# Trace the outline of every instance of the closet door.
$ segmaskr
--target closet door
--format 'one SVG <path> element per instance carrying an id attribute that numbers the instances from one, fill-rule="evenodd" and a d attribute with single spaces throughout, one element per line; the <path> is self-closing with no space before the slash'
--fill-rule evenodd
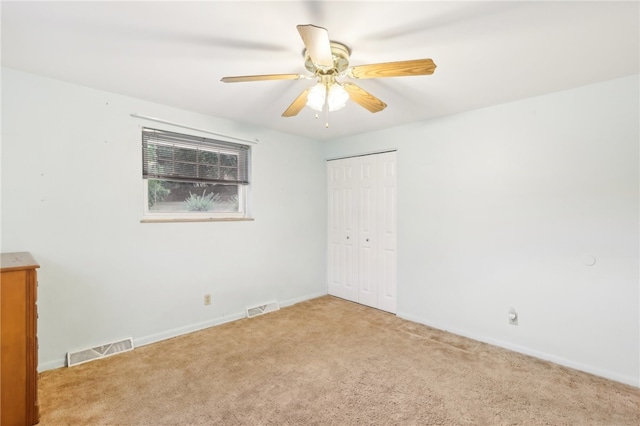
<path id="1" fill-rule="evenodd" d="M 328 292 L 332 295 L 394 313 L 396 309 L 396 162 L 395 152 L 328 161 L 329 221 Z"/>
<path id="2" fill-rule="evenodd" d="M 329 212 L 329 233 L 328 274 L 329 288 L 328 293 L 348 300 L 358 301 L 358 280 L 357 247 L 358 236 L 357 221 L 357 211 L 355 190 L 356 180 L 356 163 L 354 159 L 350 158 L 328 162 Z"/>
<path id="3" fill-rule="evenodd" d="M 396 180 L 396 152 L 391 152 L 378 155 L 378 233 L 378 273 L 379 277 L 378 296 L 378 308 L 392 313 L 396 313 L 397 297 L 397 255 Z"/>
<path id="4" fill-rule="evenodd" d="M 379 208 L 377 199 L 378 193 L 378 155 L 369 155 L 367 156 L 357 157 L 357 174 L 356 190 L 358 213 L 357 217 L 358 237 L 358 291 L 358 303 L 378 308 L 378 278 L 377 227 Z"/>

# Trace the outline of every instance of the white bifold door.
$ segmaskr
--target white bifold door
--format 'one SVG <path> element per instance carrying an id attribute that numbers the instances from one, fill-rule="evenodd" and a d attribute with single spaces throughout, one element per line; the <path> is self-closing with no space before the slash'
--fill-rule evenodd
<path id="1" fill-rule="evenodd" d="M 396 259 L 396 152 L 381 153 L 328 161 L 328 238 L 328 293 L 335 296 L 390 312 L 395 313 L 397 300 Z"/>

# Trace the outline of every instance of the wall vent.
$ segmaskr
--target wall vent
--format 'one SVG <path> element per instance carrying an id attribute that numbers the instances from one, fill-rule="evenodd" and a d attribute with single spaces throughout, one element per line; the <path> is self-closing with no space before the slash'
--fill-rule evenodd
<path id="1" fill-rule="evenodd" d="M 246 308 L 247 316 L 249 318 L 279 310 L 280 308 L 278 302 L 274 301 L 269 303 Z"/>
<path id="2" fill-rule="evenodd" d="M 79 351 L 67 353 L 67 366 L 70 367 L 98 359 L 101 359 L 115 354 L 132 350 L 134 348 L 132 338 L 128 338 L 126 339 Z"/>

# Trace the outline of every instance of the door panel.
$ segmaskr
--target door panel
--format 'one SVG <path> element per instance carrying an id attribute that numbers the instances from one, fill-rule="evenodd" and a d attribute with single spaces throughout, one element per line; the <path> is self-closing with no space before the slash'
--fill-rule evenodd
<path id="1" fill-rule="evenodd" d="M 397 275 L 396 258 L 397 254 L 395 250 L 385 249 L 381 251 L 380 274 L 381 277 L 380 282 L 378 304 L 379 309 L 393 313 L 396 313 L 397 299 L 397 281 L 396 277 Z"/>
<path id="2" fill-rule="evenodd" d="M 361 236 L 359 244 L 359 287 L 358 302 L 368 306 L 378 307 L 378 284 L 377 261 L 377 254 L 373 241 L 373 237 L 367 236 Z"/>
<path id="3" fill-rule="evenodd" d="M 375 253 L 369 247 L 360 247 L 359 256 L 359 283 L 358 302 L 365 305 L 373 307 L 377 307 L 377 296 L 378 292 L 377 283 L 377 278 L 375 269 Z"/>
<path id="4" fill-rule="evenodd" d="M 356 247 L 357 243 L 357 208 L 354 193 L 355 176 L 354 165 L 351 159 L 328 162 L 329 206 L 329 242 L 328 269 L 329 285 L 328 292 L 333 295 L 357 302 L 358 280 L 358 271 Z"/>
<path id="5" fill-rule="evenodd" d="M 342 228 L 344 227 L 344 196 L 343 192 L 344 172 L 342 168 L 337 164 L 329 163 L 328 177 L 329 193 L 328 207 L 329 225 L 329 238 L 328 269 L 327 273 L 328 279 L 328 293 L 339 297 L 343 297 L 343 287 L 346 275 L 343 250 L 341 243 Z"/>
<path id="6" fill-rule="evenodd" d="M 358 194 L 359 262 L 359 289 L 358 302 L 368 306 L 378 307 L 378 293 L 377 248 L 375 243 L 377 238 L 378 206 L 377 202 L 378 180 L 378 164 L 376 155 L 357 157 L 359 179 L 357 188 Z"/>
<path id="7" fill-rule="evenodd" d="M 357 301 L 358 287 L 358 274 L 357 255 L 355 245 L 349 239 L 343 246 L 343 265 L 345 272 L 345 276 L 342 288 L 342 297 L 348 300 Z"/>
<path id="8" fill-rule="evenodd" d="M 380 309 L 390 312 L 395 313 L 397 304 L 397 268 L 396 264 L 397 254 L 397 231 L 396 208 L 396 152 L 379 154 L 379 201 L 378 206 L 380 227 L 378 233 L 379 238 L 378 247 L 380 255 L 379 271 L 380 281 L 378 304 Z"/>
<path id="9" fill-rule="evenodd" d="M 342 276 L 344 272 L 341 268 L 341 248 L 337 243 L 329 242 L 328 265 L 328 293 L 342 298 L 341 284 L 344 280 Z"/>

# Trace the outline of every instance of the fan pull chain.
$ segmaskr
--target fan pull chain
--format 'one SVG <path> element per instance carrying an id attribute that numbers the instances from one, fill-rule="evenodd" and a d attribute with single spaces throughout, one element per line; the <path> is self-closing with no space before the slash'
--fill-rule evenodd
<path id="1" fill-rule="evenodd" d="M 329 119 L 328 121 L 329 115 L 329 106 L 328 102 L 329 96 L 329 84 L 326 84 L 325 100 L 324 104 L 325 120 L 325 128 L 329 128 Z"/>

